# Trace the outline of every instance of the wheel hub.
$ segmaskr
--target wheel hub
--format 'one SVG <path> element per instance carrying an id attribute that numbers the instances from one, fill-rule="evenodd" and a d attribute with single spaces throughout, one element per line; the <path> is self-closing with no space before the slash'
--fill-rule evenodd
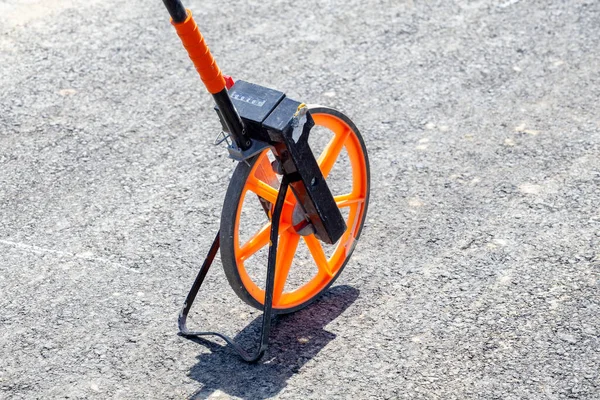
<path id="1" fill-rule="evenodd" d="M 292 227 L 296 233 L 302 236 L 307 236 L 313 234 L 315 230 L 308 217 L 299 203 L 296 203 L 292 215 Z"/>

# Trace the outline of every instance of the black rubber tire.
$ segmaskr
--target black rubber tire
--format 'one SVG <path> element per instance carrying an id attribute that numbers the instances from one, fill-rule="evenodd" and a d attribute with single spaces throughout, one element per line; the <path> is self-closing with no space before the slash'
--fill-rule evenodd
<path id="1" fill-rule="evenodd" d="M 237 267 L 234 246 L 235 221 L 246 181 L 255 163 L 259 156 L 255 156 L 247 162 L 239 162 L 230 181 L 226 194 L 221 216 L 220 233 L 220 249 L 223 268 L 230 285 L 239 298 L 253 307 L 262 310 L 264 306 L 251 296 L 245 287 L 240 277 Z M 318 293 L 306 301 L 294 307 L 286 308 L 273 308 L 273 314 L 285 314 L 297 311 L 307 306 L 315 300 L 331 286 L 344 269 L 352 254 L 361 234 L 368 209 L 370 186 L 370 170 L 367 150 L 362 137 L 359 131 L 351 120 L 339 111 L 331 108 L 320 106 L 309 107 L 312 114 L 318 113 L 329 114 L 337 117 L 344 121 L 353 131 L 360 143 L 365 159 L 367 179 L 367 188 L 363 215 L 357 233 L 355 240 L 344 262 L 327 286 Z"/>

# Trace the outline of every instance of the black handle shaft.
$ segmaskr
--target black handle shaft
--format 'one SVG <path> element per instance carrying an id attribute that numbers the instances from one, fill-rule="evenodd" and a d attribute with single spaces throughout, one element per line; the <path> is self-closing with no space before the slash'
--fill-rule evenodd
<path id="1" fill-rule="evenodd" d="M 214 100 L 218 107 L 224 120 L 230 134 L 239 149 L 246 150 L 251 146 L 251 140 L 246 133 L 244 129 L 244 124 L 235 107 L 232 102 L 227 89 L 223 89 L 222 91 L 213 95 Z"/>
<path id="2" fill-rule="evenodd" d="M 175 23 L 180 23 L 184 21 L 187 17 L 187 12 L 185 8 L 180 0 L 162 0 L 169 13 L 171 17 Z"/>

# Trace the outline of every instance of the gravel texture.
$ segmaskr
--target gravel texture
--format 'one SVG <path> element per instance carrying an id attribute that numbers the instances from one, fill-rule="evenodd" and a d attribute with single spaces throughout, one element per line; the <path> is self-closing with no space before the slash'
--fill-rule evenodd
<path id="1" fill-rule="evenodd" d="M 260 365 L 246 365 L 219 342 L 189 341 L 176 335 L 177 312 L 217 229 L 226 185 L 234 167 L 223 148 L 210 145 L 219 128 L 212 106 L 170 24 L 161 2 L 0 0 L 0 398 L 261 398 L 528 399 L 600 399 L 600 45 L 600 2 L 595 0 L 533 1 L 518 0 L 256 1 L 187 1 L 223 70 L 236 77 L 279 89 L 300 100 L 333 106 L 347 113 L 364 133 L 371 161 L 371 203 L 363 236 L 350 263 L 331 291 L 309 309 L 275 320 L 270 351 Z M 249 345 L 258 330 L 260 314 L 236 299 L 219 267 L 212 269 L 191 323 L 230 333 Z"/>

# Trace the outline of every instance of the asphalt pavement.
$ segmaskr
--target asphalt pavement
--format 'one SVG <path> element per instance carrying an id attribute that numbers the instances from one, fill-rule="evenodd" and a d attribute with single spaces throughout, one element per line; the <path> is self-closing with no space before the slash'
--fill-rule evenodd
<path id="1" fill-rule="evenodd" d="M 287 399 L 600 399 L 600 2 L 594 0 L 536 1 L 517 0 L 229 1 L 187 1 L 221 68 L 231 76 L 284 91 L 292 98 L 337 108 L 352 118 L 365 138 L 371 164 L 371 202 L 363 234 L 351 261 L 329 292 L 309 308 L 275 320 L 270 348 L 261 363 L 248 366 L 220 342 L 192 341 L 177 336 L 176 319 L 180 306 L 217 230 L 227 183 L 235 166 L 223 148 L 211 145 L 220 128 L 211 101 L 180 43 L 160 1 L 0 0 L 0 399 L 278 398 Z M 190 323 L 231 334 L 249 346 L 259 329 L 260 313 L 235 298 L 216 259 Z"/>

